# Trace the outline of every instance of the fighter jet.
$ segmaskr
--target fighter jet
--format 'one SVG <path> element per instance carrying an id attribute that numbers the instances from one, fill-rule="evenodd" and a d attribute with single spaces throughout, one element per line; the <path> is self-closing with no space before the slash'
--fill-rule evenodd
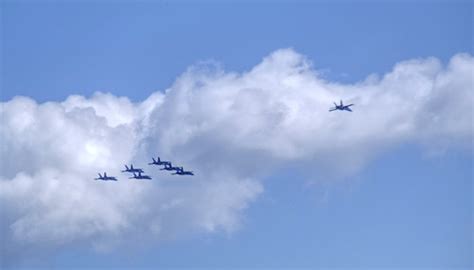
<path id="1" fill-rule="evenodd" d="M 183 167 L 179 167 L 177 171 L 174 173 L 172 174 L 175 175 L 194 175 L 192 171 L 184 171 Z"/>
<path id="2" fill-rule="evenodd" d="M 151 180 L 151 177 L 146 175 L 142 175 L 141 172 L 138 172 L 138 176 L 134 171 L 133 176 L 134 177 L 129 177 L 129 179 L 144 179 Z"/>
<path id="3" fill-rule="evenodd" d="M 161 170 L 173 171 L 177 171 L 181 169 L 178 167 L 173 167 L 171 163 L 171 161 L 169 164 L 165 164 L 165 167 L 160 169 Z"/>
<path id="4" fill-rule="evenodd" d="M 160 160 L 160 156 L 159 158 L 158 156 L 156 161 L 155 158 L 152 157 L 153 162 L 152 163 L 148 163 L 148 165 L 164 165 L 166 166 L 167 164 L 171 165 L 171 162 L 167 161 L 164 161 Z"/>
<path id="5" fill-rule="evenodd" d="M 145 172 L 141 169 L 139 168 L 134 168 L 132 164 L 131 163 L 130 168 L 126 165 L 125 166 L 126 169 L 120 172 L 129 172 L 133 173 L 137 172 L 141 173 Z"/>
<path id="6" fill-rule="evenodd" d="M 117 179 L 115 177 L 107 176 L 106 172 L 104 172 L 103 176 L 99 173 L 98 172 L 99 178 L 95 178 L 95 180 L 99 180 L 108 181 L 108 180 L 113 181 L 117 181 Z"/>
<path id="7" fill-rule="evenodd" d="M 355 105 L 354 104 L 344 105 L 343 104 L 342 99 L 339 106 L 335 101 L 334 103 L 335 107 L 328 110 L 331 112 L 332 111 L 339 110 L 343 111 L 345 110 L 351 112 L 353 111 L 348 107 Z"/>

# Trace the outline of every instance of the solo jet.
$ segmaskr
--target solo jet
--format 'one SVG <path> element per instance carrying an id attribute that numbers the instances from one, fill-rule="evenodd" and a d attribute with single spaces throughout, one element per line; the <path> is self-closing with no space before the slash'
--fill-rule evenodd
<path id="1" fill-rule="evenodd" d="M 117 179 L 115 177 L 107 176 L 106 172 L 104 172 L 103 176 L 99 173 L 98 172 L 99 178 L 95 178 L 95 180 L 99 180 L 108 181 L 108 180 L 113 181 L 117 181 Z"/>
<path id="2" fill-rule="evenodd" d="M 174 173 L 172 174 L 175 175 L 194 175 L 192 171 L 184 171 L 183 167 L 179 167 L 177 171 Z"/>
<path id="3" fill-rule="evenodd" d="M 338 110 L 345 111 L 343 110 L 348 111 L 352 112 L 352 111 L 349 107 L 354 105 L 355 104 L 343 105 L 342 99 L 339 106 L 335 101 L 334 103 L 335 107 L 328 110 L 331 112 L 332 111 Z"/>
<path id="4" fill-rule="evenodd" d="M 167 164 L 171 165 L 171 162 L 167 161 L 163 161 L 159 159 L 161 158 L 159 156 L 156 161 L 155 158 L 152 157 L 153 162 L 152 163 L 148 163 L 148 165 L 164 165 L 166 166 Z"/>
<path id="5" fill-rule="evenodd" d="M 134 177 L 129 177 L 129 179 L 144 179 L 151 180 L 151 177 L 146 175 L 142 175 L 141 172 L 138 172 L 138 176 L 134 171 L 133 176 Z"/>
<path id="6" fill-rule="evenodd" d="M 181 169 L 178 167 L 173 167 L 171 163 L 171 161 L 169 164 L 165 164 L 165 167 L 160 169 L 161 170 L 173 171 L 177 171 Z"/>
<path id="7" fill-rule="evenodd" d="M 134 168 L 132 164 L 131 163 L 130 168 L 126 165 L 125 166 L 126 169 L 121 172 L 129 172 L 134 173 L 136 172 L 141 173 L 145 172 L 142 169 L 138 168 Z"/>

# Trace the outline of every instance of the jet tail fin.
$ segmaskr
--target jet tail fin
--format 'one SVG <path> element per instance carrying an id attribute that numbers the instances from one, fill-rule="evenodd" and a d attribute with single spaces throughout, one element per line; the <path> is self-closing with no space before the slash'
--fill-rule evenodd
<path id="1" fill-rule="evenodd" d="M 102 178 L 101 174 L 99 173 L 98 172 L 99 178 Z"/>

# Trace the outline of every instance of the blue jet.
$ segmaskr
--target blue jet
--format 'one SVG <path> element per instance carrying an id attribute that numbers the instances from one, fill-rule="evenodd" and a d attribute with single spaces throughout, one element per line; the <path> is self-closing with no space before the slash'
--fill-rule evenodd
<path id="1" fill-rule="evenodd" d="M 153 162 L 152 163 L 148 163 L 148 165 L 164 165 L 166 166 L 167 164 L 171 165 L 171 162 L 167 161 L 164 161 L 160 160 L 160 156 L 159 158 L 158 156 L 156 161 L 155 158 L 152 157 Z"/>
<path id="2" fill-rule="evenodd" d="M 352 111 L 349 107 L 354 105 L 355 104 L 343 105 L 342 99 L 339 106 L 335 101 L 334 103 L 335 107 L 328 110 L 331 112 L 332 111 L 338 110 L 345 111 L 343 110 L 347 111 L 352 112 Z"/>
<path id="3" fill-rule="evenodd" d="M 117 179 L 115 177 L 107 176 L 106 172 L 104 172 L 103 176 L 99 173 L 98 172 L 99 178 L 95 178 L 95 180 L 111 181 L 117 181 Z"/>
<path id="4" fill-rule="evenodd" d="M 184 171 L 183 167 L 181 167 L 174 173 L 172 174 L 175 175 L 194 175 L 192 171 Z"/>
<path id="5" fill-rule="evenodd" d="M 143 173 L 144 171 L 142 169 L 138 168 L 134 168 L 132 164 L 131 163 L 130 168 L 126 165 L 125 166 L 126 169 L 120 172 L 126 172 L 137 173 L 135 172 L 139 173 Z"/>
<path id="6" fill-rule="evenodd" d="M 146 175 L 142 175 L 141 172 L 138 172 L 138 176 L 134 171 L 133 176 L 134 177 L 129 177 L 129 179 L 144 179 L 151 180 L 151 177 Z"/>
<path id="7" fill-rule="evenodd" d="M 160 169 L 161 170 L 173 171 L 177 171 L 181 169 L 178 167 L 173 167 L 171 163 L 171 161 L 169 164 L 165 164 L 165 167 Z"/>

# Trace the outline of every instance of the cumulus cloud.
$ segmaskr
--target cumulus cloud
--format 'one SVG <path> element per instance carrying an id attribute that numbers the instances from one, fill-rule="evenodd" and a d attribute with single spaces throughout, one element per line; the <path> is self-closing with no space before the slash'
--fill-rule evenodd
<path id="1" fill-rule="evenodd" d="M 472 114 L 474 58 L 467 54 L 454 55 L 446 66 L 434 58 L 409 60 L 396 64 L 392 71 L 380 77 L 373 75 L 358 83 L 346 84 L 324 80 L 306 57 L 288 48 L 273 52 L 248 72 L 241 73 L 227 72 L 214 65 L 198 65 L 190 68 L 180 76 L 170 88 L 153 94 L 146 101 L 134 103 L 125 97 L 117 97 L 111 94 L 97 93 L 90 98 L 74 95 L 61 102 L 37 103 L 28 97 L 16 97 L 0 105 L 1 125 L 0 202 L 2 206 L 1 234 L 3 239 L 2 255 L 13 253 L 21 245 L 55 246 L 84 241 L 99 249 L 110 248 L 117 241 L 139 235 L 153 235 L 152 239 L 180 235 L 184 232 L 231 232 L 239 228 L 244 210 L 264 191 L 262 179 L 284 164 L 305 164 L 301 168 L 307 170 L 338 167 L 341 174 L 351 175 L 382 151 L 404 143 L 420 143 L 431 149 L 455 147 L 472 147 L 473 123 Z M 160 155 L 194 171 L 195 177 L 172 177 L 146 164 L 152 156 Z M 141 166 L 155 178 L 152 182 L 129 181 L 120 171 L 123 164 L 132 162 Z M 354 112 L 327 112 L 332 103 L 341 99 L 354 104 Z M 98 182 L 92 180 L 99 171 L 118 176 L 119 182 Z"/>

